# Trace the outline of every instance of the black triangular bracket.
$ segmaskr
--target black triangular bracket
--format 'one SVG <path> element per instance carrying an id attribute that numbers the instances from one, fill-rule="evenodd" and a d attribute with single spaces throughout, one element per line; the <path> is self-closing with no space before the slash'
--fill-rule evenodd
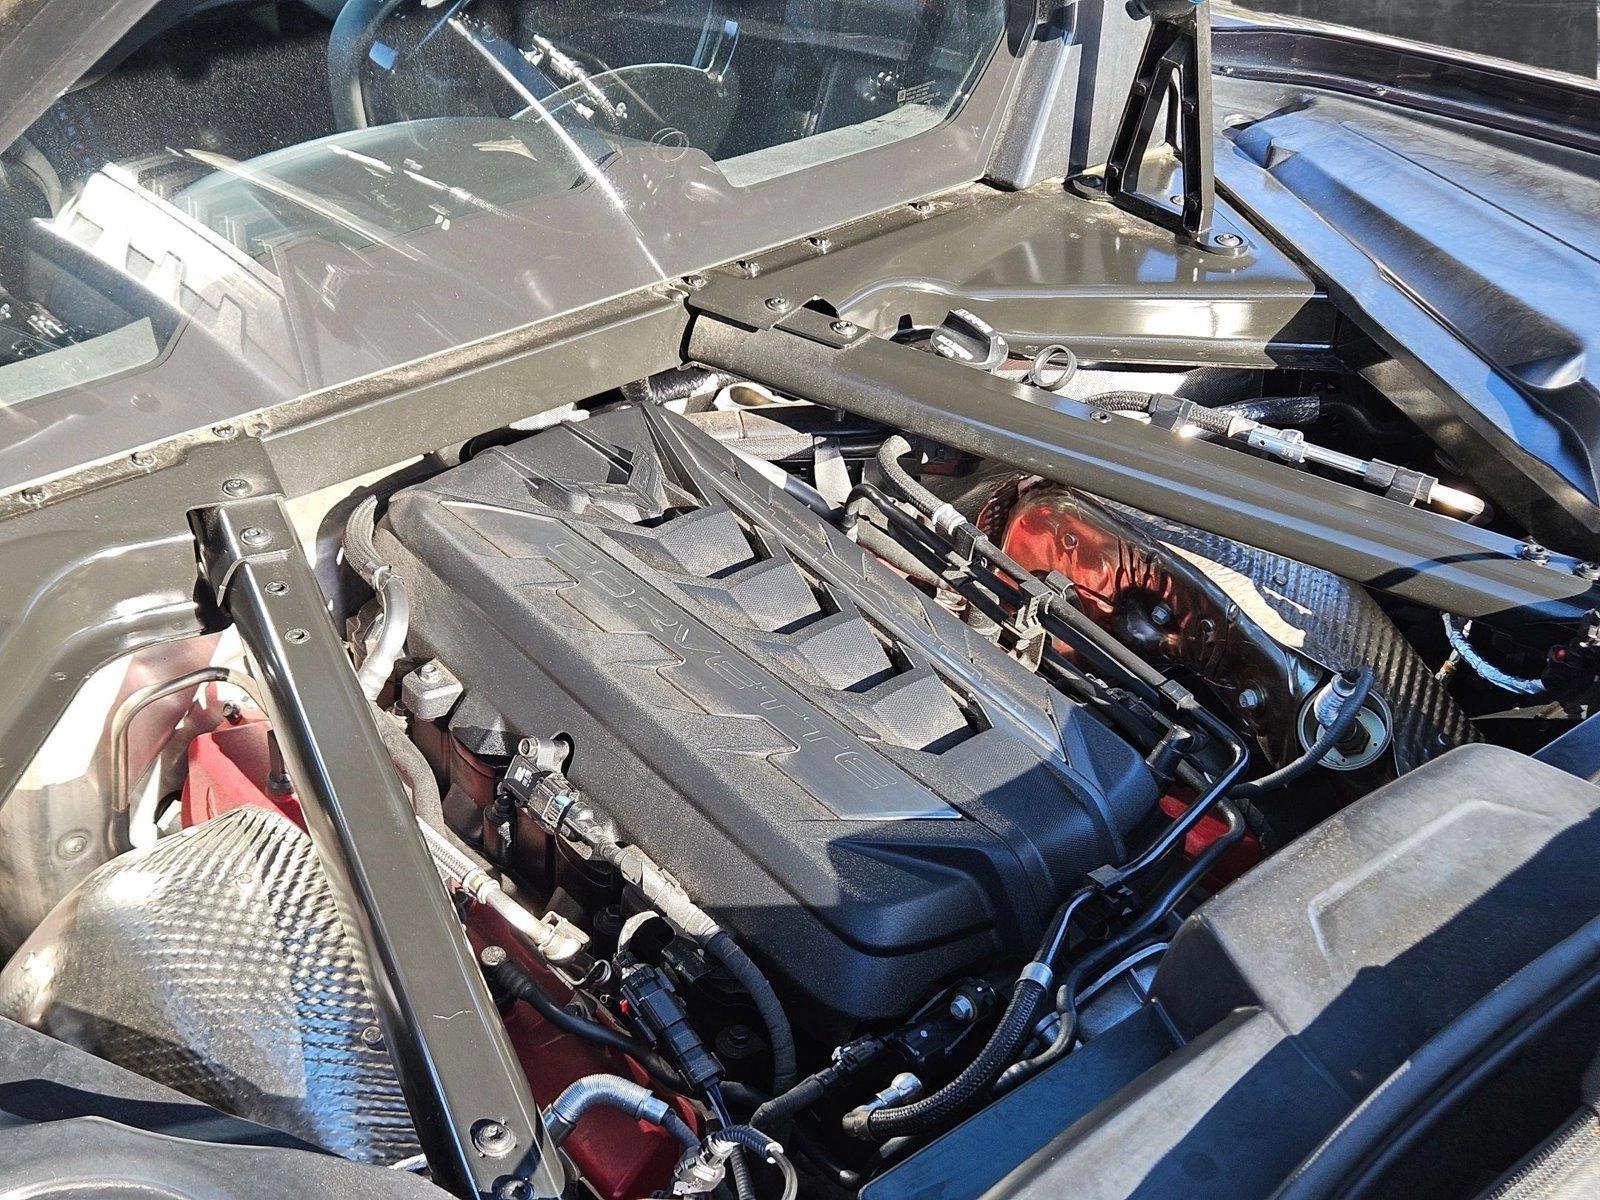
<path id="1" fill-rule="evenodd" d="M 1213 228 L 1215 193 L 1211 121 L 1211 64 L 1209 0 L 1135 0 L 1136 11 L 1150 18 L 1152 24 L 1103 175 L 1083 175 L 1072 182 L 1080 193 L 1106 199 L 1127 211 L 1171 231 L 1188 244 L 1215 254 L 1236 255 L 1246 250 L 1245 238 L 1234 232 L 1216 233 Z M 1163 110 L 1168 112 L 1169 137 L 1178 156 L 1182 192 L 1168 203 L 1140 192 L 1140 175 Z"/>

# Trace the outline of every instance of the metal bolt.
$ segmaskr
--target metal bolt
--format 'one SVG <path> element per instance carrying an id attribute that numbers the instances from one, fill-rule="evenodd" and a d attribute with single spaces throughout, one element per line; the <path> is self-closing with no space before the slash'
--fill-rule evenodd
<path id="1" fill-rule="evenodd" d="M 1591 581 L 1600 580 L 1600 563 L 1590 562 L 1584 562 L 1576 565 L 1573 570 L 1574 574 L 1581 578 Z"/>
<path id="2" fill-rule="evenodd" d="M 852 321 L 842 319 L 831 322 L 830 328 L 834 333 L 842 337 L 855 337 L 859 332 L 859 327 Z"/>
<path id="3" fill-rule="evenodd" d="M 827 253 L 832 247 L 832 243 L 829 238 L 821 236 L 813 236 L 806 239 L 808 245 L 814 249 L 821 253 Z"/>
<path id="4" fill-rule="evenodd" d="M 1518 553 L 1520 558 L 1532 562 L 1542 564 L 1548 562 L 1550 557 L 1550 551 L 1532 538 L 1527 538 L 1520 544 Z"/>
<path id="5" fill-rule="evenodd" d="M 247 546 L 257 547 L 267 544 L 271 539 L 271 535 L 265 530 L 259 527 L 247 527 L 240 533 L 240 540 Z"/>
<path id="6" fill-rule="evenodd" d="M 755 278 L 760 274 L 761 270 L 760 264 L 756 260 L 742 259 L 736 261 L 735 268 L 747 278 Z"/>
<path id="7" fill-rule="evenodd" d="M 1252 711 L 1259 707 L 1264 702 L 1264 695 L 1259 689 L 1252 687 L 1247 687 L 1238 694 L 1238 706 L 1245 711 Z"/>
<path id="8" fill-rule="evenodd" d="M 1112 420 L 1112 414 L 1103 410 L 1099 410 L 1091 413 L 1091 419 L 1096 422 L 1101 423 L 1106 423 Z"/>
<path id="9" fill-rule="evenodd" d="M 1103 189 L 1105 185 L 1104 181 L 1100 176 L 1082 176 L 1080 180 L 1082 186 L 1093 191 L 1098 191 Z"/>
<path id="10" fill-rule="evenodd" d="M 439 676 L 440 670 L 439 664 L 434 661 L 428 661 L 421 665 L 418 670 L 418 674 L 422 679 L 427 680 L 435 679 Z"/>
<path id="11" fill-rule="evenodd" d="M 498 1182 L 495 1186 L 494 1193 L 497 1200 L 531 1200 L 532 1194 L 532 1187 L 526 1180 L 513 1177 L 508 1177 Z"/>
<path id="12" fill-rule="evenodd" d="M 236 427 L 229 423 L 220 423 L 213 426 L 211 431 L 217 438 L 228 439 L 234 437 L 236 433 Z"/>
<path id="13" fill-rule="evenodd" d="M 286 632 L 285 637 L 290 643 L 299 644 L 306 642 L 309 638 L 309 631 L 303 628 L 293 628 Z"/>
<path id="14" fill-rule="evenodd" d="M 32 503 L 38 503 L 43 501 L 45 497 L 45 493 L 44 489 L 37 487 L 29 487 L 23 489 L 21 493 L 21 497 L 25 502 Z"/>
<path id="15" fill-rule="evenodd" d="M 1165 626 L 1173 620 L 1173 610 L 1165 604 L 1159 603 L 1152 607 L 1150 614 L 1151 621 L 1158 626 Z"/>
<path id="16" fill-rule="evenodd" d="M 957 994 L 951 1001 L 949 1007 L 950 1016 L 963 1023 L 971 1022 L 977 1015 L 976 1007 L 969 996 L 962 994 Z"/>
<path id="17" fill-rule="evenodd" d="M 790 307 L 790 302 L 785 298 L 780 296 L 776 296 L 765 299 L 765 307 L 770 311 L 777 313 L 783 313 L 788 311 Z"/>
<path id="18" fill-rule="evenodd" d="M 707 283 L 705 276 L 697 273 L 692 273 L 684 277 L 684 283 L 692 290 L 699 290 L 705 287 Z"/>
<path id="19" fill-rule="evenodd" d="M 280 596 L 286 594 L 288 590 L 288 585 L 282 581 L 272 581 L 266 584 L 265 590 L 271 595 Z"/>
<path id="20" fill-rule="evenodd" d="M 472 1126 L 471 1135 L 474 1146 L 482 1153 L 490 1157 L 503 1157 L 511 1152 L 517 1144 L 516 1136 L 507 1126 L 497 1120 L 480 1120 Z"/>
<path id="21" fill-rule="evenodd" d="M 383 1044 L 383 1034 L 377 1025 L 368 1025 L 361 1030 L 359 1036 L 362 1043 L 367 1046 L 376 1048 Z"/>
<path id="22" fill-rule="evenodd" d="M 76 858 L 81 855 L 89 848 L 90 840 L 88 833 L 78 831 L 62 836 L 57 845 L 57 852 L 60 857 L 66 859 Z"/>
<path id="23" fill-rule="evenodd" d="M 248 480 L 241 478 L 231 478 L 224 481 L 222 485 L 222 490 L 226 495 L 236 498 L 247 496 L 253 492 L 253 486 Z"/>
<path id="24" fill-rule="evenodd" d="M 131 456 L 131 460 L 134 465 L 140 467 L 148 467 L 153 466 L 156 462 L 156 456 L 151 452 L 147 450 L 140 450 L 135 452 Z"/>
<path id="25" fill-rule="evenodd" d="M 1243 239 L 1239 234 L 1226 232 L 1216 235 L 1214 240 L 1216 245 L 1231 248 L 1237 247 L 1243 245 Z"/>
<path id="26" fill-rule="evenodd" d="M 494 968 L 507 960 L 507 953 L 503 948 L 497 945 L 487 945 L 480 953 L 479 958 L 483 965 Z"/>
<path id="27" fill-rule="evenodd" d="M 931 202 L 924 200 L 910 202 L 909 208 L 914 212 L 918 214 L 926 214 L 932 211 L 934 206 Z"/>

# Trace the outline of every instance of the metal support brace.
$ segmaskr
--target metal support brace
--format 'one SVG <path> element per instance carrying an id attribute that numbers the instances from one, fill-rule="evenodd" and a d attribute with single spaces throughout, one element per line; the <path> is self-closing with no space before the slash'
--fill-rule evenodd
<path id="1" fill-rule="evenodd" d="M 194 522 L 205 579 L 236 626 L 265 687 L 265 705 L 377 1009 L 386 1041 L 435 1180 L 470 1200 L 531 1200 L 562 1195 L 564 1173 L 464 934 L 417 828 L 413 811 L 280 500 L 267 496 L 199 511 Z"/>
<path id="2" fill-rule="evenodd" d="M 1237 254 L 1245 249 L 1244 239 L 1236 233 L 1214 233 L 1212 226 L 1215 199 L 1212 139 L 1210 25 L 1208 0 L 1139 0 L 1138 6 L 1153 22 L 1105 168 L 1103 190 L 1105 198 L 1135 215 L 1172 231 L 1187 243 L 1212 253 Z M 1177 207 L 1140 192 L 1141 169 L 1152 143 L 1157 122 L 1170 103 L 1169 120 L 1174 132 L 1182 188 Z"/>

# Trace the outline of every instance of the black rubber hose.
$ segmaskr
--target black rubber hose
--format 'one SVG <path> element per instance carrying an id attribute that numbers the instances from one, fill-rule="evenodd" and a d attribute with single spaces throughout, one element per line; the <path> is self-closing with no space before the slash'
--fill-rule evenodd
<path id="1" fill-rule="evenodd" d="M 882 1109 L 867 1115 L 862 1132 L 877 1141 L 931 1131 L 962 1115 L 985 1098 L 1004 1070 L 1012 1063 L 1032 1033 L 1039 1010 L 1047 992 L 1044 984 L 1033 977 L 1019 980 L 999 1024 L 978 1057 L 953 1080 L 931 1095 L 907 1105 Z"/>
<path id="2" fill-rule="evenodd" d="M 1090 974 L 1135 946 L 1164 921 L 1176 905 L 1242 837 L 1245 831 L 1243 818 L 1232 804 L 1221 800 L 1214 809 L 1227 827 L 1178 877 L 1145 908 L 1133 923 L 1083 957 L 1068 972 L 1057 991 L 1057 1009 L 1061 1016 L 1060 1028 L 1049 1046 L 1037 1056 L 1013 1064 L 1000 1077 L 997 1090 L 1009 1091 L 1058 1061 L 1069 1052 L 1076 1038 L 1078 1019 L 1076 1004 L 1078 993 Z"/>
<path id="3" fill-rule="evenodd" d="M 1244 418 L 1277 427 L 1297 427 L 1310 424 L 1318 420 L 1322 413 L 1322 399 L 1316 395 L 1262 397 L 1216 406 L 1212 411 Z"/>
<path id="4" fill-rule="evenodd" d="M 375 549 L 374 539 L 376 511 L 378 499 L 374 494 L 361 501 L 351 513 L 346 523 L 342 544 L 346 563 L 368 586 L 373 586 L 377 569 L 385 565 Z"/>
<path id="5" fill-rule="evenodd" d="M 1301 756 L 1276 771 L 1236 786 L 1230 795 L 1245 800 L 1254 800 L 1279 789 L 1299 778 L 1322 761 L 1333 748 L 1349 733 L 1373 687 L 1375 676 L 1371 666 L 1362 666 L 1351 692 L 1343 701 L 1334 720 Z"/>
<path id="6" fill-rule="evenodd" d="M 772 986 L 757 966 L 727 932 L 719 929 L 703 946 L 707 954 L 732 974 L 753 1000 L 766 1028 L 773 1060 L 774 1094 L 782 1093 L 794 1086 L 797 1075 L 796 1051 L 792 1028 Z"/>
<path id="7" fill-rule="evenodd" d="M 663 404 L 689 398 L 700 394 L 711 394 L 729 384 L 740 381 L 737 376 L 703 367 L 688 367 L 669 371 L 623 385 L 621 391 L 626 400 L 641 403 Z"/>

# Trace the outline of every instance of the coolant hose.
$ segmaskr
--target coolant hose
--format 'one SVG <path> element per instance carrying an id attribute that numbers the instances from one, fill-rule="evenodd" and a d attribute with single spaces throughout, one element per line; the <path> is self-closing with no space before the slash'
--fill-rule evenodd
<path id="1" fill-rule="evenodd" d="M 1243 836 L 1245 829 L 1243 818 L 1231 803 L 1221 800 L 1213 809 L 1225 822 L 1225 831 L 1192 861 L 1183 872 L 1147 906 L 1135 922 L 1100 945 L 1071 967 L 1057 991 L 1057 1009 L 1061 1016 L 1060 1026 L 1050 1045 L 1034 1057 L 1014 1063 L 1003 1072 L 997 1083 L 997 1091 L 1009 1091 L 1062 1058 L 1071 1050 L 1077 1035 L 1077 995 L 1089 973 L 1117 957 L 1150 934 L 1181 900 Z"/>
<path id="2" fill-rule="evenodd" d="M 1371 666 L 1362 666 L 1350 693 L 1344 698 L 1333 721 L 1326 726 L 1313 744 L 1300 756 L 1280 769 L 1251 781 L 1236 785 L 1230 793 L 1232 798 L 1248 801 L 1258 799 L 1291 783 L 1319 764 L 1350 731 L 1373 688 L 1375 676 Z"/>
<path id="3" fill-rule="evenodd" d="M 600 1074 L 583 1077 L 568 1086 L 546 1111 L 545 1122 L 554 1144 L 559 1147 L 586 1113 L 597 1106 L 613 1108 L 634 1119 L 648 1122 L 664 1129 L 689 1151 L 697 1150 L 701 1141 L 670 1105 L 636 1082 L 613 1075 Z"/>
<path id="4" fill-rule="evenodd" d="M 404 652 L 404 646 L 409 627 L 409 598 L 403 582 L 378 555 L 374 541 L 377 498 L 374 494 L 363 500 L 352 512 L 346 523 L 343 541 L 345 561 L 377 594 L 381 610 L 378 639 L 364 659 L 357 673 L 363 692 L 369 700 L 375 700 Z"/>
<path id="5" fill-rule="evenodd" d="M 781 1094 L 794 1086 L 797 1075 L 797 1061 L 793 1032 L 785 1012 L 772 986 L 757 966 L 727 932 L 719 928 L 703 945 L 705 952 L 730 973 L 751 997 L 766 1028 L 773 1060 L 774 1092 Z"/>
<path id="6" fill-rule="evenodd" d="M 964 1114 L 971 1106 L 985 1098 L 1004 1070 L 1013 1062 L 1030 1036 L 1047 991 L 1046 983 L 1030 975 L 1018 980 L 998 1026 L 978 1056 L 956 1078 L 935 1093 L 911 1104 L 869 1112 L 853 1132 L 876 1141 L 931 1131 Z"/>

